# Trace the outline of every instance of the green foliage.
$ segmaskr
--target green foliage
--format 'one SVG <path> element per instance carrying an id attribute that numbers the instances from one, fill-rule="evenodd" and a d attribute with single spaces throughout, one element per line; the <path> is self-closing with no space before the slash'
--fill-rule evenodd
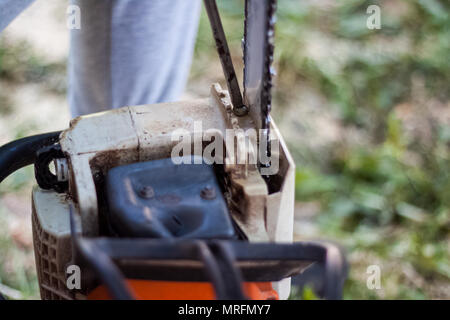
<path id="1" fill-rule="evenodd" d="M 449 3 L 445 1 L 390 1 L 392 10 L 384 9 L 388 1 L 367 1 L 351 0 L 325 8 L 314 8 L 280 2 L 279 18 L 277 32 L 278 88 L 280 96 L 289 96 L 299 83 L 305 83 L 318 89 L 339 114 L 345 127 L 356 127 L 367 135 L 368 144 L 354 145 L 345 142 L 333 145 L 331 151 L 323 154 L 325 165 L 305 162 L 298 164 L 296 179 L 296 194 L 298 201 L 320 201 L 322 210 L 317 219 L 322 235 L 337 239 L 349 250 L 350 257 L 358 253 L 373 255 L 382 261 L 398 261 L 398 267 L 388 276 L 386 283 L 393 283 L 396 289 L 384 294 L 384 298 L 428 298 L 429 294 L 416 284 L 406 283 L 402 272 L 403 264 L 411 265 L 421 278 L 449 284 L 449 274 L 450 180 L 450 131 L 447 123 L 433 123 L 434 130 L 426 142 L 420 142 L 404 128 L 403 120 L 397 117 L 396 106 L 401 103 L 427 103 L 414 101 L 419 93 L 423 102 L 432 98 L 448 105 L 450 90 L 450 36 Z M 338 57 L 330 46 L 330 54 L 326 59 L 309 55 L 307 39 L 310 32 L 314 32 L 330 45 L 345 45 L 356 50 Z M 345 293 L 345 298 L 379 298 L 378 293 L 366 289 L 364 281 L 356 280 L 356 271 L 350 274 Z M 366 7 L 371 4 L 379 4 L 382 10 L 382 29 L 375 32 L 366 28 Z M 424 84 L 423 92 L 414 91 L 414 79 L 421 79 Z M 360 274 L 363 266 L 353 265 Z M 379 43 L 394 48 L 380 48 Z"/>
<path id="2" fill-rule="evenodd" d="M 302 299 L 305 300 L 318 300 L 318 299 L 317 295 L 316 295 L 311 287 L 306 286 L 303 291 L 302 295 Z"/>
<path id="3" fill-rule="evenodd" d="M 426 152 L 427 163 L 421 167 L 407 162 L 411 152 L 404 143 L 403 131 L 398 121 L 391 116 L 387 118 L 388 125 L 386 141 L 379 146 L 337 148 L 330 162 L 331 166 L 325 174 L 305 168 L 297 170 L 296 183 L 297 198 L 303 200 L 320 200 L 323 211 L 317 219 L 323 233 L 340 240 L 350 251 L 359 250 L 371 252 L 384 259 L 397 259 L 411 264 L 423 277 L 448 282 L 450 278 L 448 259 L 448 232 L 450 225 L 450 152 L 448 148 L 438 144 Z M 366 289 L 368 295 L 361 295 L 355 288 L 355 281 L 351 279 L 346 287 L 351 293 L 346 296 L 371 298 L 373 294 Z M 397 298 L 415 298 L 424 296 L 423 292 L 418 295 L 410 295 L 406 289 L 404 295 L 398 294 Z M 414 292 L 419 294 L 420 288 L 414 288 Z"/>
<path id="4" fill-rule="evenodd" d="M 66 69 L 66 62 L 64 61 L 57 63 L 48 63 L 32 50 L 29 44 L 22 42 L 10 44 L 4 40 L 0 39 L 0 79 L 15 84 L 22 83 L 40 83 L 49 91 L 59 94 L 64 94 L 66 90 L 66 82 L 64 78 Z M 0 99 L 0 113 L 2 112 L 3 101 Z M 8 97 L 6 93 L 0 91 L 0 98 L 2 95 Z"/>
<path id="5" fill-rule="evenodd" d="M 306 285 L 301 292 L 298 287 L 292 287 L 291 292 L 291 293 L 288 299 L 297 300 L 299 299 L 304 300 L 318 300 L 319 298 L 315 293 L 313 289 L 310 286 Z"/>
<path id="6" fill-rule="evenodd" d="M 30 265 L 29 260 L 30 262 L 29 256 L 33 254 L 30 249 L 24 249 L 11 240 L 7 231 L 7 227 L 6 210 L 0 206 L 0 255 L 2 258 L 2 262 L 0 265 L 0 284 L 5 285 L 18 291 L 21 299 L 36 299 L 38 296 L 38 291 L 37 276 L 33 265 Z M 15 297 L 7 297 L 11 299 Z"/>

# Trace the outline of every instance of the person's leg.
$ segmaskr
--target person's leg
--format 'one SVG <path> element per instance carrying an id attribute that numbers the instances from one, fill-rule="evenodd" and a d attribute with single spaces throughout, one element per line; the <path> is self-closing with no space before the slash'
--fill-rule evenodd
<path id="1" fill-rule="evenodd" d="M 71 47 L 69 63 L 69 102 L 72 114 L 74 116 L 130 105 L 145 104 L 176 100 L 183 91 L 189 72 L 197 30 L 200 11 L 200 0 L 71 0 L 81 8 L 81 30 L 71 30 Z"/>
<path id="2" fill-rule="evenodd" d="M 0 32 L 18 15 L 28 6 L 35 0 L 0 0 Z"/>

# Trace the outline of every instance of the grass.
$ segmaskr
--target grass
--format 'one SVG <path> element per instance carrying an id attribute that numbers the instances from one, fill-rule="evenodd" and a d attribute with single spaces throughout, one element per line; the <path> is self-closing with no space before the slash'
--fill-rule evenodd
<path id="1" fill-rule="evenodd" d="M 8 207 L 0 203 L 0 255 L 1 259 L 0 268 L 0 285 L 7 288 L 0 291 L 5 294 L 12 290 L 12 294 L 9 297 L 17 299 L 35 299 L 39 298 L 37 279 L 34 262 L 34 255 L 31 244 L 27 239 L 23 240 L 21 233 L 30 231 L 21 229 L 20 221 Z M 30 183 L 33 179 L 34 174 L 32 167 L 27 167 L 15 173 L 4 181 L 0 190 L 0 199 L 4 200 L 7 195 L 21 194 L 25 192 L 30 192 Z M 31 219 L 25 219 L 28 224 L 31 224 Z"/>

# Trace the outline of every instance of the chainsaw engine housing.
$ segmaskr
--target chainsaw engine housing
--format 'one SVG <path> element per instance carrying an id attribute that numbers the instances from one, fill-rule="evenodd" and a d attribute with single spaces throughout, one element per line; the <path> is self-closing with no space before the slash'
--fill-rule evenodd
<path id="1" fill-rule="evenodd" d="M 224 138 L 228 131 L 237 132 L 255 127 L 253 119 L 249 116 L 238 117 L 234 115 L 228 93 L 215 84 L 211 88 L 210 98 L 191 101 L 127 107 L 81 117 L 72 120 L 69 128 L 60 135 L 60 145 L 68 163 L 68 190 L 62 194 L 34 187 L 33 192 L 33 226 L 36 261 L 42 298 L 82 298 L 88 293 L 82 290 L 74 293 L 65 286 L 66 269 L 72 260 L 72 245 L 70 239 L 70 226 L 69 205 L 75 208 L 75 219 L 77 232 L 86 237 L 110 236 L 149 237 L 156 228 L 133 229 L 133 223 L 127 225 L 128 218 L 147 220 L 157 216 L 166 226 L 169 237 L 181 236 L 194 238 L 245 239 L 251 242 L 293 242 L 294 163 L 278 130 L 272 121 L 271 138 L 278 143 L 277 163 L 278 171 L 270 176 L 262 176 L 257 165 L 236 159 L 240 155 L 249 153 L 244 141 L 237 139 L 236 150 L 226 150 L 222 164 L 212 166 L 195 164 L 180 166 L 177 173 L 172 172 L 176 166 L 169 163 L 173 156 L 173 150 L 180 141 L 173 139 L 182 131 L 190 136 L 189 150 L 194 150 L 189 157 L 202 159 L 205 147 L 204 138 L 206 134 Z M 290 289 L 290 280 L 288 278 L 272 284 L 281 299 L 288 297 Z M 201 196 L 203 187 L 212 188 L 217 195 L 211 201 Z M 170 192 L 163 186 L 172 180 L 172 186 L 179 185 Z M 152 185 L 148 195 L 139 194 L 146 185 Z M 173 224 L 178 219 L 187 228 L 183 231 Z M 192 221 L 186 213 L 192 212 Z M 111 231 L 110 225 L 115 225 Z"/>

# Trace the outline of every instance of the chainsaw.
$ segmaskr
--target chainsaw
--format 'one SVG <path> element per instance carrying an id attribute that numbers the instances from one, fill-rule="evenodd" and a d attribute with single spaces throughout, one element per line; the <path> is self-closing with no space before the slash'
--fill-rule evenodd
<path id="1" fill-rule="evenodd" d="M 318 264 L 322 266 L 322 297 L 339 300 L 346 275 L 346 263 L 343 253 L 336 245 L 322 242 L 293 242 L 295 166 L 280 132 L 270 117 L 276 0 L 245 0 L 243 93 L 240 89 L 215 0 L 204 0 L 205 6 L 227 85 L 227 91 L 216 83 L 211 85 L 209 97 L 196 100 L 125 107 L 71 119 L 69 129 L 29 137 L 14 141 L 0 148 L 0 182 L 10 174 L 27 165 L 34 164 L 37 185 L 32 189 L 32 226 L 34 251 L 41 298 L 70 300 L 93 299 L 180 299 L 185 300 L 220 299 L 288 299 L 291 288 L 291 276 L 301 277 L 304 270 Z"/>

